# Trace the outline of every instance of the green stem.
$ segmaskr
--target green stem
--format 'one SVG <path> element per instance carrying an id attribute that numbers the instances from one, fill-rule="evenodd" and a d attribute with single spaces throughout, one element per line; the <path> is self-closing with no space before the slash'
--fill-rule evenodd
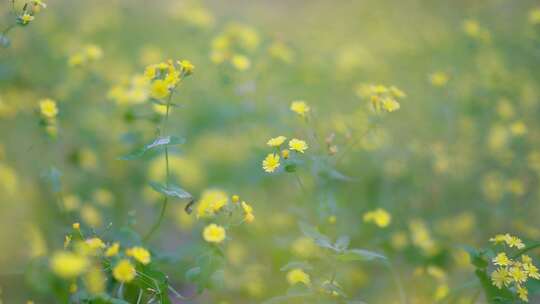
<path id="1" fill-rule="evenodd" d="M 512 259 L 516 259 L 517 258 L 523 254 L 531 250 L 538 248 L 540 248 L 540 242 L 533 244 L 524 248 L 520 250 L 513 256 L 512 255 Z"/>
<path id="2" fill-rule="evenodd" d="M 393 278 L 395 284 L 398 290 L 401 304 L 406 304 L 407 302 L 406 294 L 405 293 L 401 280 L 399 276 L 392 266 L 390 262 L 384 262 L 385 265 L 389 270 Z"/>
<path id="3" fill-rule="evenodd" d="M 147 242 L 152 236 L 160 227 L 164 217 L 168 203 L 168 197 L 169 196 L 165 195 L 161 208 L 159 216 L 157 220 L 154 224 L 151 229 L 144 238 L 144 242 Z M 170 174 L 169 161 L 168 149 L 168 145 L 165 145 L 165 154 L 166 176 L 166 187 L 169 187 Z M 167 123 L 169 116 L 170 108 L 170 104 L 172 97 L 172 91 L 167 100 L 166 107 L 166 113 L 162 128 L 159 133 L 164 133 Z"/>

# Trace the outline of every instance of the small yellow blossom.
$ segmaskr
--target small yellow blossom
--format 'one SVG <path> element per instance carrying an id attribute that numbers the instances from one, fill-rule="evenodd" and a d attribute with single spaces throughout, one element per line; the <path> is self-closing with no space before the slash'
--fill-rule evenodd
<path id="1" fill-rule="evenodd" d="M 295 100 L 297 101 L 293 101 L 290 106 L 290 110 L 303 117 L 307 116 L 306 115 L 310 110 L 310 108 L 306 102 L 301 100 Z"/>
<path id="2" fill-rule="evenodd" d="M 72 224 L 72 228 L 75 230 L 80 230 L 80 223 L 78 222 L 76 222 Z"/>
<path id="3" fill-rule="evenodd" d="M 99 238 L 98 237 L 94 237 L 86 240 L 86 244 L 88 245 L 89 249 L 93 251 L 105 248 L 106 246 L 104 242 Z"/>
<path id="4" fill-rule="evenodd" d="M 57 275 L 63 278 L 69 279 L 70 278 L 74 278 L 80 275 L 85 272 L 89 264 L 89 263 L 86 257 L 73 253 L 65 251 L 61 251 L 54 254 L 51 259 L 50 266 L 53 272 Z"/>
<path id="5" fill-rule="evenodd" d="M 506 266 L 510 264 L 510 261 L 506 254 L 507 253 L 502 252 L 498 254 L 497 255 L 492 261 L 493 263 L 494 264 L 498 266 Z"/>
<path id="6" fill-rule="evenodd" d="M 285 142 L 286 138 L 285 136 L 279 136 L 272 138 L 267 141 L 267 145 L 271 147 L 278 147 L 282 145 Z"/>
<path id="7" fill-rule="evenodd" d="M 504 286 L 506 286 L 511 283 L 511 279 L 509 275 L 507 270 L 504 268 L 499 268 L 491 273 L 491 279 L 493 283 L 496 287 L 500 289 Z"/>
<path id="8" fill-rule="evenodd" d="M 288 149 L 284 149 L 281 151 L 281 155 L 284 159 L 288 159 L 290 155 L 290 151 Z"/>
<path id="9" fill-rule="evenodd" d="M 262 164 L 263 170 L 269 173 L 270 173 L 274 172 L 280 165 L 280 156 L 274 153 L 269 153 L 263 161 Z"/>
<path id="10" fill-rule="evenodd" d="M 23 15 L 19 16 L 19 21 L 20 19 L 21 24 L 26 25 L 28 24 L 35 19 L 34 16 L 31 15 L 26 12 Z"/>
<path id="11" fill-rule="evenodd" d="M 206 226 L 203 231 L 203 237 L 205 241 L 212 243 L 220 243 L 224 240 L 226 236 L 226 232 L 224 228 L 218 225 L 212 223 Z"/>
<path id="12" fill-rule="evenodd" d="M 534 25 L 536 25 L 540 24 L 540 8 L 535 8 L 529 11 L 529 18 L 528 18 L 530 23 Z"/>
<path id="13" fill-rule="evenodd" d="M 517 285 L 517 291 L 519 298 L 523 301 L 528 302 L 528 290 L 524 287 L 520 285 Z"/>
<path id="14" fill-rule="evenodd" d="M 107 257 L 111 257 L 116 256 L 119 252 L 119 250 L 120 246 L 118 242 L 116 242 L 109 246 L 105 252 L 105 254 Z"/>
<path id="15" fill-rule="evenodd" d="M 149 251 L 142 247 L 133 247 L 126 250 L 126 255 L 132 257 L 139 262 L 145 265 L 147 265 L 151 260 L 151 256 L 149 252 Z"/>
<path id="16" fill-rule="evenodd" d="M 311 283 L 309 274 L 308 274 L 301 269 L 300 268 L 296 268 L 289 271 L 286 276 L 287 281 L 290 285 L 294 285 L 298 283 L 302 283 L 305 285 L 309 286 Z"/>
<path id="17" fill-rule="evenodd" d="M 43 99 L 39 101 L 40 111 L 42 115 L 46 118 L 47 118 L 51 119 L 56 117 L 58 113 L 58 109 L 55 101 L 51 99 L 47 98 L 48 99 Z"/>
<path id="18" fill-rule="evenodd" d="M 449 77 L 446 73 L 442 72 L 436 72 L 429 75 L 429 80 L 432 85 L 438 87 L 442 87 L 446 85 L 449 79 Z"/>
<path id="19" fill-rule="evenodd" d="M 135 278 L 136 274 L 136 270 L 132 263 L 127 259 L 122 259 L 117 263 L 113 269 L 113 275 L 116 280 L 123 283 L 127 283 L 131 281 Z"/>
<path id="20" fill-rule="evenodd" d="M 305 141 L 294 138 L 289 141 L 289 148 L 292 150 L 302 153 L 309 148 L 306 142 Z"/>
<path id="21" fill-rule="evenodd" d="M 162 99 L 168 97 L 170 93 L 168 84 L 163 80 L 159 79 L 154 81 L 151 85 L 151 96 L 154 98 L 158 99 Z"/>
<path id="22" fill-rule="evenodd" d="M 240 197 L 237 195 L 233 195 L 231 199 L 233 203 L 238 203 L 240 201 Z"/>
<path id="23" fill-rule="evenodd" d="M 195 68 L 195 67 L 190 61 L 186 60 L 180 60 L 182 61 L 178 61 L 178 63 L 180 66 L 182 70 L 185 75 L 191 75 L 193 72 Z"/>
<path id="24" fill-rule="evenodd" d="M 231 60 L 232 65 L 238 70 L 243 71 L 244 71 L 250 68 L 251 64 L 249 58 L 243 55 L 234 55 Z"/>
<path id="25" fill-rule="evenodd" d="M 371 222 L 375 224 L 379 227 L 384 228 L 388 226 L 391 222 L 391 216 L 386 210 L 379 208 L 372 211 L 366 212 L 363 216 L 363 220 L 366 222 Z"/>

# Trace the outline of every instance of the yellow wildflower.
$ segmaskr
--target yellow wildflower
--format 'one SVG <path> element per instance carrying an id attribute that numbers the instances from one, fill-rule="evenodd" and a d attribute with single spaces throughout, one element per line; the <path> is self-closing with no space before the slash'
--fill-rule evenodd
<path id="1" fill-rule="evenodd" d="M 26 12 L 23 15 L 19 16 L 19 19 L 22 24 L 25 25 L 29 24 L 29 23 L 35 19 L 34 16 L 31 15 Z"/>
<path id="2" fill-rule="evenodd" d="M 379 208 L 372 211 L 366 212 L 363 216 L 363 220 L 366 222 L 371 222 L 375 224 L 379 227 L 384 228 L 388 226 L 391 222 L 391 216 L 386 210 Z"/>
<path id="3" fill-rule="evenodd" d="M 226 236 L 226 232 L 224 228 L 218 225 L 214 224 L 209 224 L 204 228 L 203 233 L 203 237 L 205 241 L 212 243 L 220 243 L 224 240 Z"/>
<path id="4" fill-rule="evenodd" d="M 149 252 L 149 251 L 142 247 L 133 247 L 126 250 L 126 255 L 132 257 L 139 262 L 145 265 L 147 265 L 151 260 L 151 256 Z"/>
<path id="5" fill-rule="evenodd" d="M 197 211 L 197 217 L 208 217 L 213 215 L 218 212 L 227 204 L 228 200 L 228 194 L 220 190 L 214 189 L 210 189 L 203 192 L 200 199 L 197 203 L 198 204 Z"/>
<path id="6" fill-rule="evenodd" d="M 492 259 L 493 264 L 499 266 L 505 266 L 509 265 L 511 261 L 510 260 L 504 252 L 498 253 L 496 257 Z"/>
<path id="7" fill-rule="evenodd" d="M 135 278 L 136 274 L 136 269 L 128 259 L 121 259 L 116 265 L 113 269 L 113 277 L 118 281 L 124 283 L 130 282 L 131 281 Z"/>
<path id="8" fill-rule="evenodd" d="M 105 253 L 105 254 L 107 257 L 111 257 L 116 256 L 119 252 L 119 250 L 120 246 L 118 242 L 116 242 L 114 243 L 108 247 Z"/>
<path id="9" fill-rule="evenodd" d="M 274 153 L 269 153 L 263 161 L 262 164 L 263 170 L 269 173 L 270 173 L 274 172 L 280 165 L 280 156 Z"/>
<path id="10" fill-rule="evenodd" d="M 272 138 L 267 141 L 267 145 L 271 147 L 278 147 L 282 145 L 285 142 L 286 138 L 285 136 L 279 136 Z"/>
<path id="11" fill-rule="evenodd" d="M 449 77 L 446 73 L 442 72 L 436 72 L 429 75 L 429 80 L 432 85 L 438 87 L 442 87 L 446 85 L 449 79 Z"/>
<path id="12" fill-rule="evenodd" d="M 302 153 L 309 148 L 306 142 L 305 141 L 294 138 L 289 141 L 289 148 L 292 150 Z"/>
<path id="13" fill-rule="evenodd" d="M 287 273 L 286 278 L 288 282 L 290 285 L 294 285 L 298 283 L 302 283 L 309 286 L 311 282 L 309 274 L 308 274 L 301 269 L 300 268 L 296 268 L 291 270 Z"/>
<path id="14" fill-rule="evenodd" d="M 61 251 L 54 254 L 51 259 L 50 266 L 53 272 L 57 275 L 63 278 L 69 279 L 70 278 L 74 278 L 80 275 L 85 272 L 89 264 L 89 263 L 86 257 L 80 255 L 65 251 Z"/>
<path id="15" fill-rule="evenodd" d="M 195 68 L 195 67 L 190 61 L 186 60 L 180 60 L 182 61 L 178 61 L 178 63 L 180 66 L 182 70 L 185 75 L 191 75 L 193 72 Z"/>
<path id="16" fill-rule="evenodd" d="M 237 70 L 244 71 L 250 68 L 251 64 L 250 59 L 243 55 L 234 55 L 231 60 L 232 65 L 233 65 Z"/>
<path id="17" fill-rule="evenodd" d="M 303 117 L 307 116 L 306 115 L 310 110 L 310 108 L 306 102 L 302 100 L 295 100 L 297 101 L 293 101 L 290 106 L 290 110 Z"/>
<path id="18" fill-rule="evenodd" d="M 496 287 L 500 289 L 504 286 L 506 286 L 511 283 L 511 279 L 508 272 L 506 268 L 499 268 L 491 273 L 491 279 L 493 283 Z"/>
<path id="19" fill-rule="evenodd" d="M 168 97 L 170 93 L 168 84 L 163 80 L 159 79 L 154 81 L 151 85 L 151 96 L 154 98 L 158 99 L 162 99 Z"/>
<path id="20" fill-rule="evenodd" d="M 51 119 L 56 117 L 58 113 L 58 109 L 55 101 L 51 99 L 47 98 L 48 99 L 43 99 L 39 101 L 40 111 L 43 116 L 47 118 Z"/>

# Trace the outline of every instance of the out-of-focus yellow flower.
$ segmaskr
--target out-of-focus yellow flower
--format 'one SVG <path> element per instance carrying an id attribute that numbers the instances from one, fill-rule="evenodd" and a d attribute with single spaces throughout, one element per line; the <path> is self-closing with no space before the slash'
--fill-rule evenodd
<path id="1" fill-rule="evenodd" d="M 226 236 L 226 232 L 224 228 L 218 225 L 212 223 L 206 226 L 203 231 L 203 237 L 205 241 L 212 243 L 220 243 L 224 240 Z"/>
<path id="2" fill-rule="evenodd" d="M 290 110 L 299 115 L 303 117 L 305 117 L 308 112 L 309 114 L 310 108 L 309 106 L 305 101 L 301 100 L 294 100 L 296 101 L 292 101 L 290 106 Z"/>
<path id="3" fill-rule="evenodd" d="M 540 8 L 534 8 L 529 11 L 529 15 L 528 19 L 531 24 L 536 25 L 540 24 Z"/>
<path id="4" fill-rule="evenodd" d="M 111 206 L 115 197 L 113 195 L 109 190 L 102 188 L 95 190 L 92 195 L 94 201 L 98 204 L 102 206 Z"/>
<path id="5" fill-rule="evenodd" d="M 98 237 L 94 237 L 86 240 L 85 242 L 88 246 L 89 249 L 94 252 L 105 248 L 106 246 L 104 242 L 99 238 Z"/>
<path id="6" fill-rule="evenodd" d="M 105 289 L 105 286 L 106 278 L 100 268 L 96 267 L 92 267 L 84 277 L 84 281 L 85 283 L 86 289 L 90 294 L 95 295 L 102 293 Z"/>
<path id="7" fill-rule="evenodd" d="M 80 214 L 81 218 L 87 225 L 92 227 L 94 228 L 98 227 L 102 225 L 102 219 L 101 215 L 98 210 L 94 207 L 90 205 L 87 204 L 80 208 Z"/>
<path id="8" fill-rule="evenodd" d="M 110 257 L 116 256 L 119 253 L 120 245 L 118 242 L 116 242 L 109 246 L 105 252 L 105 256 Z"/>
<path id="9" fill-rule="evenodd" d="M 170 92 L 168 84 L 163 80 L 159 79 L 153 81 L 151 85 L 150 93 L 153 98 L 159 99 L 163 99 L 169 96 Z"/>
<path id="10" fill-rule="evenodd" d="M 309 148 L 306 142 L 305 141 L 294 138 L 290 140 L 288 144 L 290 149 L 291 150 L 296 151 L 302 153 Z"/>
<path id="11" fill-rule="evenodd" d="M 522 121 L 518 121 L 511 124 L 510 129 L 511 133 L 516 136 L 522 136 L 526 134 L 527 132 L 527 127 Z"/>
<path id="12" fill-rule="evenodd" d="M 274 153 L 271 153 L 266 156 L 262 163 L 262 166 L 265 172 L 270 173 L 274 172 L 280 165 L 280 159 L 279 155 Z"/>
<path id="13" fill-rule="evenodd" d="M 178 63 L 181 68 L 182 72 L 186 75 L 191 75 L 193 72 L 195 68 L 195 67 L 190 61 L 186 60 L 180 60 L 182 61 L 178 61 Z"/>
<path id="14" fill-rule="evenodd" d="M 302 258 L 310 258 L 317 255 L 318 251 L 318 247 L 317 246 L 311 238 L 305 237 L 300 237 L 293 242 L 291 246 L 291 249 L 294 254 Z"/>
<path id="15" fill-rule="evenodd" d="M 253 210 L 252 206 L 247 203 L 243 201 L 242 200 L 241 206 L 244 212 L 244 220 L 248 223 L 250 223 L 254 221 L 255 217 L 253 214 Z"/>
<path id="16" fill-rule="evenodd" d="M 126 255 L 132 257 L 137 261 L 145 265 L 147 265 L 151 260 L 151 256 L 149 251 L 142 247 L 133 247 L 126 250 Z"/>
<path id="17" fill-rule="evenodd" d="M 41 113 L 45 118 L 52 119 L 56 117 L 58 113 L 58 109 L 55 101 L 51 99 L 47 98 L 39 101 L 40 111 Z"/>
<path id="18" fill-rule="evenodd" d="M 244 71 L 250 68 L 251 64 L 251 62 L 249 58 L 243 55 L 241 55 L 237 54 L 232 57 L 231 62 L 232 64 L 237 70 Z"/>
<path id="19" fill-rule="evenodd" d="M 429 80 L 432 85 L 438 87 L 442 87 L 446 85 L 449 79 L 449 77 L 446 73 L 442 72 L 438 71 L 440 72 L 435 72 L 429 75 Z"/>
<path id="20" fill-rule="evenodd" d="M 391 222 L 391 216 L 386 210 L 379 208 L 372 211 L 366 212 L 363 216 L 363 220 L 366 222 L 371 222 L 375 224 L 379 227 L 384 228 L 388 226 Z"/>
<path id="21" fill-rule="evenodd" d="M 269 54 L 274 58 L 281 61 L 286 63 L 290 63 L 293 62 L 294 58 L 294 53 L 292 49 L 282 42 L 278 41 L 274 41 L 268 49 Z"/>
<path id="22" fill-rule="evenodd" d="M 117 263 L 113 269 L 113 277 L 118 281 L 123 283 L 127 283 L 131 281 L 135 278 L 136 274 L 136 270 L 132 263 L 127 259 L 122 259 Z"/>
<path id="23" fill-rule="evenodd" d="M 300 268 L 296 268 L 289 271 L 286 276 L 287 281 L 290 285 L 294 285 L 298 283 L 302 283 L 308 287 L 311 283 L 310 276 Z"/>
<path id="24" fill-rule="evenodd" d="M 51 270 L 57 275 L 63 278 L 68 279 L 74 278 L 84 273 L 87 269 L 89 265 L 89 260 L 85 257 L 80 255 L 65 251 L 57 252 L 52 256 L 50 263 Z"/>
<path id="25" fill-rule="evenodd" d="M 197 203 L 198 207 L 197 208 L 197 217 L 208 217 L 213 215 L 218 212 L 227 204 L 228 200 L 228 195 L 224 191 L 216 189 L 208 189 L 203 192 L 200 199 Z"/>
<path id="26" fill-rule="evenodd" d="M 282 145 L 285 142 L 286 138 L 285 136 L 279 136 L 272 138 L 267 141 L 267 145 L 271 147 L 278 147 Z"/>

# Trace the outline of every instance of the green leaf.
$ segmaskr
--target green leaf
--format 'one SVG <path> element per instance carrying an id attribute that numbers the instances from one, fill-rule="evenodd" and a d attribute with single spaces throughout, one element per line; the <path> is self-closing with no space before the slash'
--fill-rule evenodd
<path id="1" fill-rule="evenodd" d="M 192 199 L 193 197 L 190 193 L 177 186 L 172 185 L 166 186 L 156 182 L 149 182 L 150 186 L 156 191 L 165 195 L 178 198 L 181 199 Z"/>
<path id="2" fill-rule="evenodd" d="M 362 249 L 349 249 L 338 255 L 337 258 L 342 261 L 368 261 L 377 259 L 386 260 L 387 258 L 383 255 L 370 251 Z"/>
<path id="3" fill-rule="evenodd" d="M 332 243 L 328 237 L 322 234 L 314 227 L 310 225 L 300 221 L 299 225 L 300 229 L 304 235 L 314 240 L 314 241 L 317 245 L 321 247 L 330 249 L 335 250 L 335 249 L 332 244 Z"/>
<path id="4" fill-rule="evenodd" d="M 341 251 L 345 250 L 349 247 L 350 241 L 350 237 L 346 235 L 342 235 L 344 236 L 339 237 L 336 242 L 334 246 L 336 250 Z"/>
<path id="5" fill-rule="evenodd" d="M 297 168 L 297 165 L 295 164 L 287 164 L 285 167 L 285 171 L 291 173 L 296 172 Z"/>
<path id="6" fill-rule="evenodd" d="M 152 142 L 146 145 L 145 146 L 119 158 L 121 160 L 131 160 L 136 159 L 141 157 L 148 151 L 162 146 L 169 145 L 177 145 L 185 143 L 185 139 L 179 137 L 173 136 L 166 136 L 164 137 L 160 137 L 156 139 Z"/>

